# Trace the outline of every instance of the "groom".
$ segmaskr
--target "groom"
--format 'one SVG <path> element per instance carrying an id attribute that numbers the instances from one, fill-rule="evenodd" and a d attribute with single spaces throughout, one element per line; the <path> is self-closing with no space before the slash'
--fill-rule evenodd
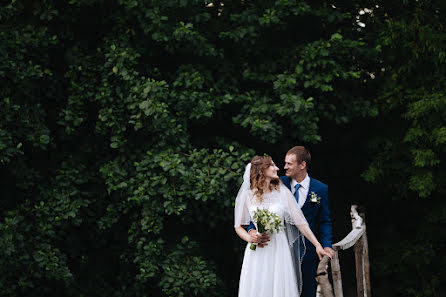
<path id="1" fill-rule="evenodd" d="M 288 151 L 285 157 L 285 164 L 286 176 L 281 177 L 282 182 L 290 189 L 308 222 L 311 229 L 318 239 L 325 251 L 334 256 L 334 251 L 332 248 L 332 225 L 330 217 L 328 194 L 328 186 L 321 182 L 309 176 L 307 170 L 311 162 L 311 156 L 309 151 L 303 146 L 295 146 Z M 305 238 L 306 251 L 302 263 L 302 281 L 303 279 L 302 297 L 315 297 L 317 284 L 315 279 L 318 262 L 318 257 L 314 246 Z M 247 228 L 251 235 L 255 237 L 255 231 L 252 224 Z M 265 246 L 269 238 L 265 236 L 260 239 Z M 260 248 L 263 245 L 259 244 Z"/>

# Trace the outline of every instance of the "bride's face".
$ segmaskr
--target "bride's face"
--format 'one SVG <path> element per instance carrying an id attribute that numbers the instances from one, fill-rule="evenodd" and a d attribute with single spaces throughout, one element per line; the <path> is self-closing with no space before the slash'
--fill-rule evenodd
<path id="1" fill-rule="evenodd" d="M 273 161 L 272 163 L 269 167 L 265 169 L 264 173 L 266 178 L 271 179 L 277 179 L 279 178 L 277 174 L 277 173 L 279 169 L 274 163 Z"/>

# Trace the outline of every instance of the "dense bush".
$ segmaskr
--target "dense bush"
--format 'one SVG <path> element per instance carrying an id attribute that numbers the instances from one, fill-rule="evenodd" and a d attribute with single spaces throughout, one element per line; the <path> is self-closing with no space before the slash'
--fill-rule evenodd
<path id="1" fill-rule="evenodd" d="M 429 198 L 430 203 L 415 224 L 419 227 L 427 221 L 444 227 L 444 172 L 441 157 L 445 149 L 445 103 L 444 88 L 445 34 L 441 31 L 445 8 L 420 3 L 400 4 L 396 10 L 389 4 L 370 2 L 333 3 L 308 1 L 165 1 L 42 0 L 38 1 L 13 1 L 0 7 L 0 160 L 2 176 L 2 219 L 0 226 L 0 296 L 227 296 L 236 294 L 238 276 L 231 273 L 238 270 L 241 244 L 232 234 L 232 206 L 245 164 L 256 153 L 269 153 L 279 157 L 289 146 L 299 143 L 337 148 L 335 142 L 324 142 L 320 127 L 339 127 L 348 135 L 348 123 L 364 123 L 380 115 L 372 132 L 363 136 L 372 142 L 373 159 L 363 178 L 384 185 L 386 196 L 370 204 L 371 209 L 383 205 L 389 197 L 408 199 Z M 395 272 L 394 262 L 408 258 L 409 268 L 401 267 L 404 284 L 391 291 L 406 296 L 439 296 L 442 268 L 434 269 L 422 283 L 414 285 L 410 282 L 440 254 L 442 229 L 438 226 L 437 233 L 427 233 L 421 238 L 407 237 L 403 247 L 390 242 L 386 248 L 399 248 L 396 252 L 383 255 L 377 245 L 373 274 L 379 279 Z M 411 203 L 404 202 L 407 216 L 411 215 Z M 428 248 L 424 243 L 432 238 L 437 238 Z M 332 159 L 326 166 L 336 166 L 338 160 Z M 358 171 L 367 169 L 351 163 Z M 236 267 L 228 270 L 226 263 Z"/>

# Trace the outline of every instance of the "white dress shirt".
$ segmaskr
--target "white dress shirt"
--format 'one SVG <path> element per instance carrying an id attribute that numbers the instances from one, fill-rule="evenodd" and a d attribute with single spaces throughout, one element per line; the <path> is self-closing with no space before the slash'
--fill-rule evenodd
<path id="1" fill-rule="evenodd" d="M 305 202 L 309 191 L 310 179 L 309 175 L 307 174 L 306 176 L 300 184 L 301 185 L 299 189 L 298 188 L 299 196 L 298 205 L 301 209 Z M 291 191 L 293 194 L 294 196 L 295 192 L 295 186 L 299 183 L 294 179 L 292 179 L 290 185 L 291 183 Z"/>

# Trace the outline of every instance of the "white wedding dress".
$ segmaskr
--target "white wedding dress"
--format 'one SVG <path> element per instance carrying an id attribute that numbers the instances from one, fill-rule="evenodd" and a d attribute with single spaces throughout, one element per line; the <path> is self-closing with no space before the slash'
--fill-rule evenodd
<path id="1" fill-rule="evenodd" d="M 239 297 L 296 297 L 300 295 L 301 282 L 300 275 L 300 261 L 295 261 L 292 244 L 301 238 L 295 226 L 308 224 L 294 197 L 288 189 L 281 183 L 278 191 L 276 190 L 264 195 L 261 203 L 252 195 L 250 190 L 248 194 L 240 191 L 236 201 L 235 216 L 235 227 L 249 224 L 252 219 L 253 212 L 258 208 L 266 208 L 270 211 L 276 213 L 284 222 L 287 227 L 285 230 L 271 234 L 270 240 L 267 246 L 253 250 L 250 249 L 250 243 L 247 244 L 244 255 L 239 284 Z"/>

